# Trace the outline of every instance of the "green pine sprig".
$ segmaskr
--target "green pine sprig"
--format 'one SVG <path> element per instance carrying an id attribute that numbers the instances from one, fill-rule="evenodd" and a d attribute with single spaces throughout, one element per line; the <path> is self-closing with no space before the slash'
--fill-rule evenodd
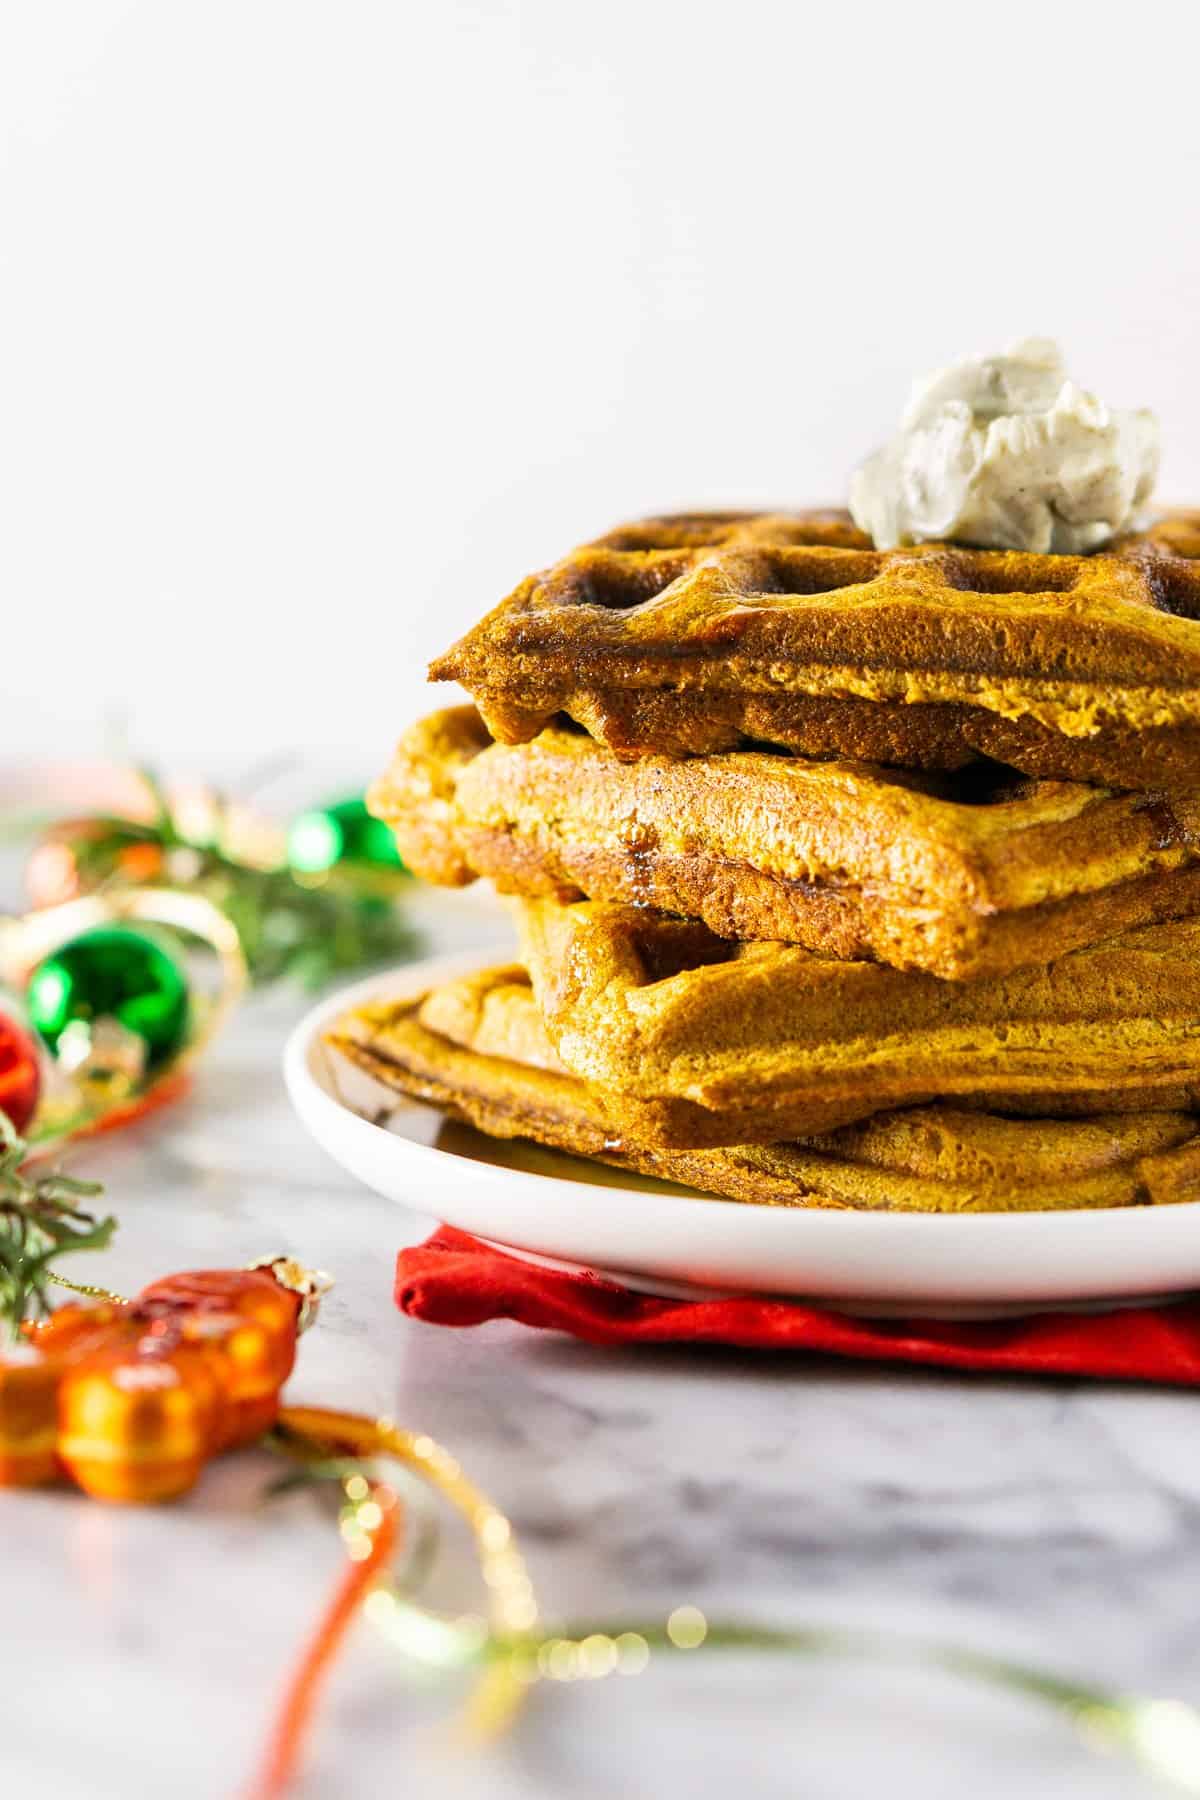
<path id="1" fill-rule="evenodd" d="M 0 1110 L 0 1315 L 15 1340 L 26 1318 L 43 1316 L 50 1311 L 48 1292 L 51 1265 L 68 1253 L 107 1248 L 117 1224 L 112 1216 L 98 1219 L 77 1203 L 102 1194 L 101 1183 L 77 1180 L 56 1170 L 30 1176 L 23 1168 L 29 1151 L 5 1113 Z"/>
<path id="2" fill-rule="evenodd" d="M 298 876 L 287 864 L 266 868 L 245 863 L 227 851 L 229 798 L 215 793 L 212 834 L 201 840 L 183 829 L 158 774 L 144 765 L 136 770 L 153 803 L 153 818 L 145 821 L 98 815 L 71 845 L 85 892 L 128 885 L 121 863 L 122 852 L 140 845 L 154 846 L 166 854 L 187 852 L 191 865 L 185 874 L 173 868 L 167 878 L 172 887 L 199 894 L 227 914 L 237 931 L 252 983 L 261 987 L 285 978 L 315 990 L 338 974 L 414 955 L 417 937 L 390 894 L 381 893 L 350 871 L 338 871 L 319 881 Z"/>
<path id="3" fill-rule="evenodd" d="M 413 955 L 417 940 L 411 926 L 391 902 L 377 895 L 356 893 L 338 884 L 305 885 L 287 868 L 260 870 L 232 862 L 216 850 L 207 851 L 197 875 L 183 882 L 171 882 L 200 893 L 227 914 L 238 932 L 252 982 L 259 987 L 287 978 L 313 991 L 338 974 Z"/>

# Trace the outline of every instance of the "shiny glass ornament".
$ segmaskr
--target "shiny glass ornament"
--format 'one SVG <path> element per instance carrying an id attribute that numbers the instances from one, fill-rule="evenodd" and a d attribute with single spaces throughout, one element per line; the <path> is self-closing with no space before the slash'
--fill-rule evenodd
<path id="1" fill-rule="evenodd" d="M 362 797 L 353 797 L 321 807 L 308 810 L 298 815 L 289 829 L 287 850 L 289 866 L 299 874 L 317 875 L 346 864 L 397 872 L 404 868 L 390 829 L 383 821 L 371 816 Z"/>
<path id="2" fill-rule="evenodd" d="M 75 1019 L 66 1026 L 59 1037 L 56 1054 L 59 1065 L 74 1078 L 81 1089 L 98 1094 L 130 1094 L 143 1078 L 148 1060 L 146 1040 L 110 1016 L 93 1020 Z"/>
<path id="3" fill-rule="evenodd" d="M 106 1301 L 97 1304 L 70 1302 L 56 1308 L 51 1315 L 28 1330 L 28 1336 L 46 1358 L 56 1363 L 60 1370 L 68 1363 L 80 1362 L 94 1351 L 137 1340 L 142 1326 L 126 1302 Z"/>
<path id="4" fill-rule="evenodd" d="M 266 1270 L 212 1270 L 188 1272 L 166 1277 L 143 1290 L 137 1305 L 170 1309 L 177 1321 L 183 1342 L 204 1348 L 212 1359 L 227 1406 L 223 1435 L 215 1448 L 222 1449 L 252 1441 L 270 1427 L 278 1411 L 279 1393 L 294 1364 L 301 1295 L 284 1287 Z"/>
<path id="5" fill-rule="evenodd" d="M 30 1019 L 51 1050 L 56 1052 L 65 1033 L 70 1032 L 73 1053 L 84 1030 L 103 1020 L 112 1020 L 144 1041 L 148 1068 L 168 1059 L 183 1046 L 189 1027 L 189 996 L 186 976 L 176 960 L 154 939 L 127 925 L 99 926 L 60 946 L 33 971 L 26 998 Z"/>
<path id="6" fill-rule="evenodd" d="M 208 1457 L 259 1438 L 277 1420 L 281 1387 L 292 1370 L 298 1332 L 312 1318 L 329 1279 L 285 1257 L 270 1257 L 252 1269 L 185 1271 L 152 1283 L 131 1303 L 111 1295 L 95 1304 L 68 1303 L 24 1333 L 24 1343 L 0 1355 L 0 1487 L 32 1485 L 53 1473 L 56 1455 L 66 1473 L 93 1498 L 131 1502 L 172 1498 L 192 1487 Z"/>
<path id="7" fill-rule="evenodd" d="M 38 1348 L 28 1344 L 0 1347 L 0 1486 L 32 1486 L 51 1479 L 56 1469 L 57 1411 L 57 1373 Z"/>
<path id="8" fill-rule="evenodd" d="M 10 1016 L 0 1011 L 0 1110 L 6 1114 L 16 1132 L 22 1134 L 35 1113 L 41 1085 L 38 1052 L 32 1037 Z"/>
<path id="9" fill-rule="evenodd" d="M 98 1351 L 65 1373 L 59 1392 L 59 1457 L 73 1480 L 92 1497 L 120 1503 L 138 1503 L 173 1498 L 192 1487 L 222 1430 L 223 1397 L 209 1357 L 198 1347 L 155 1338 L 152 1325 L 135 1345 Z"/>

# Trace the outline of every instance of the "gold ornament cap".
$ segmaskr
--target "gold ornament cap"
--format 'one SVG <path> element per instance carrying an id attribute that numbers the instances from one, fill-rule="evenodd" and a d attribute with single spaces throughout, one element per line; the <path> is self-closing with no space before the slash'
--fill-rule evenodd
<path id="1" fill-rule="evenodd" d="M 334 1285 L 334 1278 L 324 1271 L 311 1269 L 294 1258 L 283 1254 L 264 1256 L 247 1265 L 248 1269 L 269 1271 L 281 1286 L 300 1295 L 301 1303 L 297 1321 L 297 1332 L 304 1332 L 315 1322 L 322 1298 Z"/>

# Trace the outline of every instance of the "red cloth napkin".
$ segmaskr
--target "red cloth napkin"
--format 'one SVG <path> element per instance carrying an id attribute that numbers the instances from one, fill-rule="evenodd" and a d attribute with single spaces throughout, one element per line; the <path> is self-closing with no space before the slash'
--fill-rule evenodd
<path id="1" fill-rule="evenodd" d="M 961 1322 L 866 1320 L 791 1301 L 748 1297 L 680 1301 L 637 1294 L 594 1275 L 558 1273 L 502 1253 L 457 1230 L 441 1226 L 425 1243 L 400 1250 L 394 1291 L 398 1307 L 411 1318 L 448 1326 L 475 1325 L 496 1319 L 512 1319 L 531 1327 L 566 1332 L 595 1344 L 707 1344 L 812 1352 L 874 1361 L 915 1363 L 961 1370 L 1081 1376 L 1188 1384 L 1200 1383 L 1200 1299 L 1102 1313 L 1037 1315 L 1014 1320 Z"/>

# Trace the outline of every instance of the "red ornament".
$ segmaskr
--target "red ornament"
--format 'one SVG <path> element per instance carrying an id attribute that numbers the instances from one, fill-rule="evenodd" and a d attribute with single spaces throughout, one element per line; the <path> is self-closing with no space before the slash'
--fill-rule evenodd
<path id="1" fill-rule="evenodd" d="M 36 1109 L 41 1083 L 39 1056 L 32 1037 L 10 1016 L 0 1011 L 0 1110 L 6 1114 L 17 1134 L 22 1134 Z"/>

